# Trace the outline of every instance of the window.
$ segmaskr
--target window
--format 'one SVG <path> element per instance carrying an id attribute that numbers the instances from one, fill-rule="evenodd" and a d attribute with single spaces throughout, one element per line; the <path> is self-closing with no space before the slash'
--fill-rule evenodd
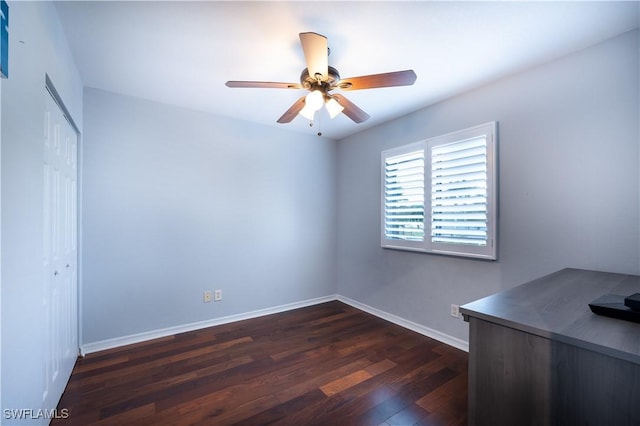
<path id="1" fill-rule="evenodd" d="M 496 148 L 497 124 L 493 122 L 382 152 L 382 228 L 381 243 L 382 247 L 489 259 L 496 260 L 497 185 L 496 174 Z"/>

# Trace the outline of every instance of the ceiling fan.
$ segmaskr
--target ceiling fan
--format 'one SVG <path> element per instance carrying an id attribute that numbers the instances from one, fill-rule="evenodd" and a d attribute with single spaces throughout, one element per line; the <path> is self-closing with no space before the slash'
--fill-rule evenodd
<path id="1" fill-rule="evenodd" d="M 311 32 L 299 33 L 299 35 L 307 66 L 302 72 L 300 78 L 300 83 L 264 82 L 260 81 L 227 81 L 226 86 L 233 88 L 264 88 L 305 89 L 310 92 L 306 95 L 301 97 L 276 121 L 280 123 L 289 123 L 299 114 L 313 122 L 315 112 L 325 106 L 332 119 L 342 112 L 356 123 L 361 123 L 370 118 L 368 114 L 342 95 L 329 93 L 335 89 L 346 90 L 353 90 L 412 85 L 417 77 L 413 70 L 407 70 L 347 78 L 341 80 L 338 70 L 328 65 L 329 48 L 326 36 Z"/>

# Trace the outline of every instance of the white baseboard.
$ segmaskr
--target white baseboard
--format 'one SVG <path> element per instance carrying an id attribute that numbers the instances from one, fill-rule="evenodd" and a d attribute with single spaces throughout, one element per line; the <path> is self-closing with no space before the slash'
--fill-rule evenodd
<path id="1" fill-rule="evenodd" d="M 327 302 L 337 300 L 378 317 L 444 343 L 462 350 L 468 352 L 468 342 L 437 331 L 370 306 L 341 295 L 330 295 L 322 297 L 292 303 L 224 317 L 146 332 L 84 344 L 80 347 L 80 354 L 84 356 L 91 353 L 169 336 L 176 334 L 258 317 L 287 311 Z"/>
<path id="2" fill-rule="evenodd" d="M 175 334 L 187 332 L 229 323 L 263 316 L 282 312 L 327 302 L 337 300 L 337 295 L 330 295 L 321 297 L 259 310 L 238 314 L 197 322 L 146 332 L 84 344 L 80 347 L 80 352 L 82 356 L 95 352 L 164 337 L 170 336 Z"/>
<path id="3" fill-rule="evenodd" d="M 338 295 L 337 300 L 378 317 L 423 335 L 432 338 L 448 345 L 469 353 L 469 343 L 463 340 L 446 334 L 414 322 L 405 319 L 370 306 L 344 296 Z"/>

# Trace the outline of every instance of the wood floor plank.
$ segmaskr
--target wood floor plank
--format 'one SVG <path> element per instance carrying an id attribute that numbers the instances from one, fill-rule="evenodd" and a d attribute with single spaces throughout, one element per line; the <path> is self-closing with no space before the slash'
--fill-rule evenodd
<path id="1" fill-rule="evenodd" d="M 79 359 L 58 407 L 69 409 L 70 418 L 53 420 L 54 425 L 130 424 L 135 425 L 328 425 L 467 424 L 467 354 L 456 349 L 358 310 L 340 302 L 334 301 L 304 308 L 185 333 L 93 354 Z"/>
<path id="2" fill-rule="evenodd" d="M 320 387 L 323 393 L 327 396 L 331 396 L 342 391 L 358 384 L 373 377 L 373 376 L 364 369 L 357 371 L 326 384 Z"/>
<path id="3" fill-rule="evenodd" d="M 386 420 L 385 422 L 390 426 L 400 426 L 413 425 L 419 422 L 427 417 L 429 413 L 421 407 L 415 404 L 411 404 L 406 407 Z"/>

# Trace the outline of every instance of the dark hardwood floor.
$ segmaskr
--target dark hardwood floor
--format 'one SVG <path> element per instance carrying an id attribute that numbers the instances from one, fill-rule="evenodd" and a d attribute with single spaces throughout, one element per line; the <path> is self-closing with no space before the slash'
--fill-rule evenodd
<path id="1" fill-rule="evenodd" d="M 94 424 L 117 425 L 225 425 L 229 424 L 260 425 L 467 425 L 467 353 L 441 343 L 336 301 L 309 307 L 186 333 L 92 354 L 78 360 L 58 408 L 69 410 L 69 419 L 51 422 L 58 425 L 85 425 Z"/>

